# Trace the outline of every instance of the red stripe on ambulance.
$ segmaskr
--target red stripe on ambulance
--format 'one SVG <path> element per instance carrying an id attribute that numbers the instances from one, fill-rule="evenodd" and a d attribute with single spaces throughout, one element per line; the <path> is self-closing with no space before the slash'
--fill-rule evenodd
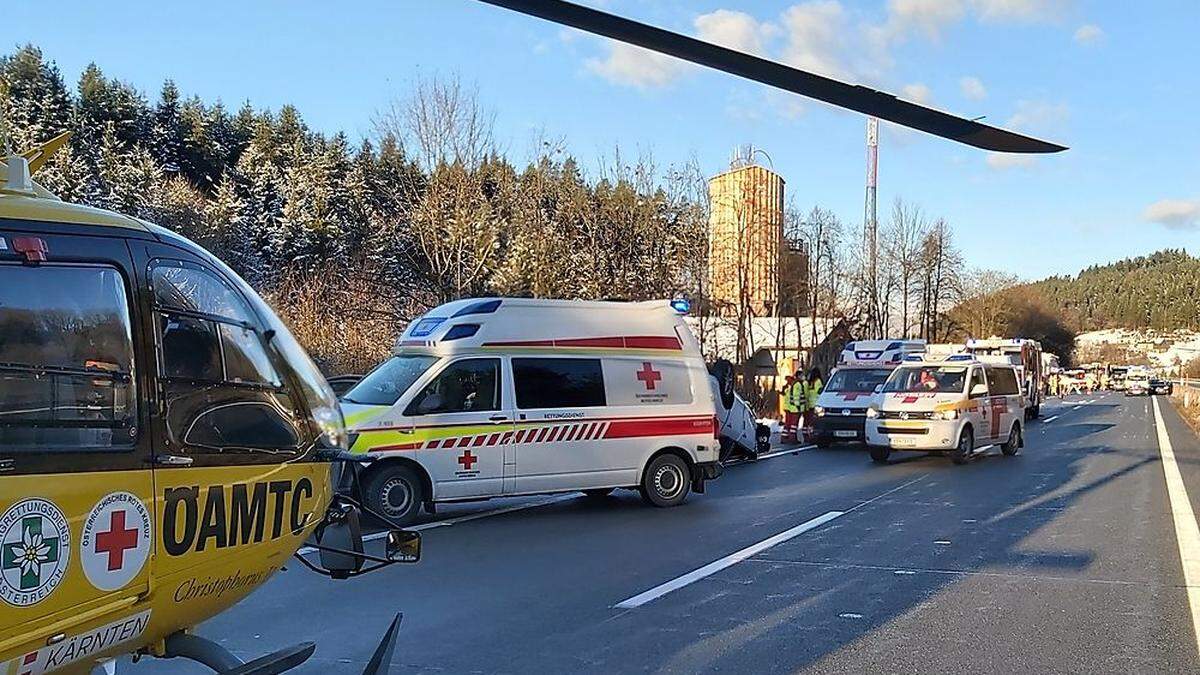
<path id="1" fill-rule="evenodd" d="M 654 418 L 625 420 L 612 422 L 602 438 L 606 439 L 629 438 L 657 436 L 698 435 L 712 435 L 714 431 L 714 417 L 689 417 L 687 418 Z"/>
<path id="2" fill-rule="evenodd" d="M 645 349 L 683 351 L 683 345 L 677 336 L 612 336 L 607 337 L 567 338 L 548 340 L 503 341 L 483 343 L 482 347 L 537 347 L 560 348 L 594 348 L 617 349 Z"/>

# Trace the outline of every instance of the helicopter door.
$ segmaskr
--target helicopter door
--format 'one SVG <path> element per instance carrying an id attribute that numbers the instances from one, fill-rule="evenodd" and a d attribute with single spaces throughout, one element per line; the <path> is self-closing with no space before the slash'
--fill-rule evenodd
<path id="1" fill-rule="evenodd" d="M 153 551 L 153 490 L 146 419 L 144 353 L 140 342 L 130 253 L 124 239 L 8 232 L 0 225 L 0 267 L 0 653 L 29 643 L 44 647 L 51 634 L 69 633 L 72 625 L 99 617 L 128 618 L 137 597 L 148 591 Z M 45 260 L 33 260 L 12 254 L 14 238 L 39 241 Z"/>
<path id="2" fill-rule="evenodd" d="M 169 245 L 147 245 L 137 267 L 145 272 L 148 291 L 149 339 L 156 345 L 158 408 L 155 418 L 155 480 L 163 502 L 163 536 L 159 542 L 157 571 L 184 596 L 199 586 L 188 579 L 201 581 L 258 544 L 262 556 L 279 556 L 292 533 L 285 523 L 306 519 L 319 498 L 307 463 L 290 464 L 302 459 L 306 417 L 267 348 L 271 334 L 233 283 L 203 259 Z M 188 571 L 197 565 L 206 568 L 201 576 Z"/>

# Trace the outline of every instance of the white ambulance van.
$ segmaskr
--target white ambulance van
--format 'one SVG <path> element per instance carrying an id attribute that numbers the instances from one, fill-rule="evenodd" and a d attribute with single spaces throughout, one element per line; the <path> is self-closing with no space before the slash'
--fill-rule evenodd
<path id="1" fill-rule="evenodd" d="M 368 453 L 374 458 L 362 472 L 360 483 L 366 505 L 400 525 L 413 521 L 422 507 L 431 512 L 435 503 L 576 490 L 602 497 L 616 488 L 638 488 L 646 501 L 659 507 L 681 504 L 691 490 L 703 492 L 705 481 L 720 475 L 716 400 L 699 344 L 683 321 L 684 305 L 666 300 L 633 303 L 494 298 L 461 300 L 439 306 L 410 324 L 390 357 L 343 396 L 342 407 L 352 438 L 351 453 Z"/>
<path id="2" fill-rule="evenodd" d="M 866 411 L 875 396 L 876 389 L 883 384 L 894 369 L 910 356 L 923 354 L 926 347 L 925 340 L 860 340 L 846 345 L 839 356 L 837 365 L 825 384 L 816 402 L 813 442 L 820 447 L 828 447 L 835 442 L 865 442 Z"/>
<path id="3" fill-rule="evenodd" d="M 906 361 L 889 376 L 878 399 L 867 411 L 866 438 L 872 459 L 879 463 L 886 462 L 893 450 L 911 450 L 929 452 L 949 452 L 955 463 L 965 463 L 980 448 L 997 443 L 1005 455 L 1015 455 L 1022 446 L 1025 403 L 1017 373 L 1011 365 L 983 363 L 966 354 L 950 356 L 944 361 Z"/>

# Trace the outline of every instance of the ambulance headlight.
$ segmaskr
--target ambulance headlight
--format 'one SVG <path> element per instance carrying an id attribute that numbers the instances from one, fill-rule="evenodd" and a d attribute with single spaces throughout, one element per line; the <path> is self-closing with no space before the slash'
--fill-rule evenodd
<path id="1" fill-rule="evenodd" d="M 880 415 L 878 409 L 872 406 L 867 408 L 865 414 L 867 418 L 876 418 Z"/>
<path id="2" fill-rule="evenodd" d="M 953 420 L 958 418 L 958 410 L 951 409 L 949 410 L 938 411 L 933 414 L 933 419 L 948 420 Z"/>
<path id="3" fill-rule="evenodd" d="M 824 416 L 826 412 L 825 408 L 820 406 L 815 406 L 814 411 L 815 415 L 820 416 Z"/>

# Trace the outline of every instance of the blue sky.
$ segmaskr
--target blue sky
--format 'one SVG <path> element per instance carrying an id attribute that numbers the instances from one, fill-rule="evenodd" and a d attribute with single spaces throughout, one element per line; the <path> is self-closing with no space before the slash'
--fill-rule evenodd
<path id="1" fill-rule="evenodd" d="M 880 217 L 899 196 L 950 222 L 969 263 L 1034 278 L 1173 246 L 1194 249 L 1200 227 L 1200 137 L 1195 118 L 1200 102 L 1200 5 L 1194 0 L 1135 2 L 1068 0 L 811 0 L 805 1 L 591 0 L 610 11 L 879 88 L 1071 146 L 1066 153 L 1018 161 L 914 132 L 889 128 L 881 135 Z M 563 138 L 588 169 L 619 145 L 627 153 L 650 151 L 661 166 L 695 158 L 709 174 L 723 170 L 734 145 L 751 143 L 768 151 L 797 205 L 829 207 L 846 221 L 861 221 L 864 177 L 864 118 L 723 74 L 616 47 L 612 43 L 470 0 L 329 3 L 209 1 L 187 5 L 140 1 L 102 3 L 59 0 L 50 16 L 35 2 L 18 3 L 6 10 L 6 48 L 32 41 L 57 63 L 71 84 L 89 61 L 155 97 L 164 79 L 173 78 L 183 92 L 236 105 L 247 99 L 260 108 L 295 103 L 312 128 L 369 135 L 372 117 L 422 75 L 455 74 L 478 85 L 482 100 L 497 111 L 498 136 L 515 160 L 525 159 L 535 132 Z"/>

